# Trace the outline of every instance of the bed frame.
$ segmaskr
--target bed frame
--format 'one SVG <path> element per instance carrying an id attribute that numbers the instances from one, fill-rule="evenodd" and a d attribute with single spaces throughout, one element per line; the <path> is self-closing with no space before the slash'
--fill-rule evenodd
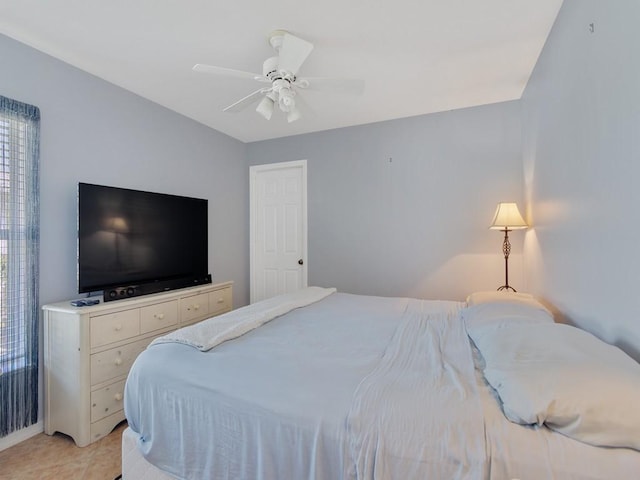
<path id="1" fill-rule="evenodd" d="M 175 478 L 164 472 L 148 462 L 144 458 L 137 448 L 136 443 L 136 435 L 128 426 L 124 431 L 122 437 L 122 480 L 175 480 Z"/>

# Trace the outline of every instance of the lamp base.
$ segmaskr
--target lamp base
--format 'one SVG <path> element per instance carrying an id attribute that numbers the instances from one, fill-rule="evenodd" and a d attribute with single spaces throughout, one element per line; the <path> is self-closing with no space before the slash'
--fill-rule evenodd
<path id="1" fill-rule="evenodd" d="M 510 290 L 517 293 L 517 291 L 512 287 L 508 285 L 503 285 L 498 288 L 497 291 L 501 291 L 505 290 L 508 291 Z"/>

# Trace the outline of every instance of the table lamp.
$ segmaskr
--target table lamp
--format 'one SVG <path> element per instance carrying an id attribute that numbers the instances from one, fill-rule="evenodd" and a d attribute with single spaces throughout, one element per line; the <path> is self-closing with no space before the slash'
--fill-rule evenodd
<path id="1" fill-rule="evenodd" d="M 504 232 L 503 251 L 505 262 L 505 284 L 496 289 L 500 291 L 504 290 L 516 292 L 514 288 L 509 285 L 508 278 L 508 259 L 511 249 L 511 245 L 509 241 L 508 232 L 518 229 L 524 229 L 528 227 L 527 223 L 523 219 L 517 207 L 516 203 L 499 203 L 496 210 L 492 223 L 489 228 L 496 230 L 500 230 Z"/>

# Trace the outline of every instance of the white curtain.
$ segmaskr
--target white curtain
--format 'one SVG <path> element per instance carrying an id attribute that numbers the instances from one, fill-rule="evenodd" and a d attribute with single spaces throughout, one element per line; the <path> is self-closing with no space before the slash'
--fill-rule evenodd
<path id="1" fill-rule="evenodd" d="M 39 310 L 38 287 L 39 249 L 39 127 L 40 115 L 39 108 L 0 96 L 0 437 L 33 424 L 37 421 L 38 393 L 38 340 Z"/>

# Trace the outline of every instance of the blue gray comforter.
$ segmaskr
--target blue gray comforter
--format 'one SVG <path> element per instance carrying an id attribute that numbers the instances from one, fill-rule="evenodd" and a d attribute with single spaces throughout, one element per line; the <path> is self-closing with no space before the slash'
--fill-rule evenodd
<path id="1" fill-rule="evenodd" d="M 125 409 L 130 428 L 139 434 L 139 449 L 149 462 L 182 479 L 330 480 L 349 479 L 482 478 L 485 474 L 484 424 L 469 343 L 459 313 L 462 303 L 374 297 L 335 293 L 316 303 L 291 311 L 247 333 L 204 352 L 183 343 L 155 343 L 138 357 L 126 382 Z"/>

